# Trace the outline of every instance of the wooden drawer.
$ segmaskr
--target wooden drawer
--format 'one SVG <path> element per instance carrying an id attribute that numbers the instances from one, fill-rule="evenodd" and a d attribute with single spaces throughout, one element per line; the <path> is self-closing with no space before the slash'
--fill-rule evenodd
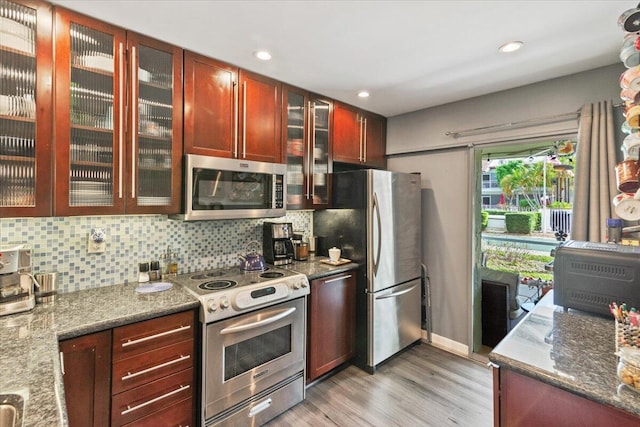
<path id="1" fill-rule="evenodd" d="M 129 423 L 163 409 L 176 403 L 188 399 L 192 399 L 193 393 L 193 370 L 191 368 L 119 394 L 112 397 L 112 407 L 111 422 L 112 426 L 120 426 Z"/>
<path id="2" fill-rule="evenodd" d="M 150 351 L 151 350 L 194 338 L 194 332 L 195 316 L 194 311 L 188 311 L 120 327 L 114 329 L 113 336 L 113 347 L 112 360 L 117 361 Z"/>
<path id="3" fill-rule="evenodd" d="M 192 367 L 194 358 L 194 340 L 187 340 L 179 343 L 157 349 L 113 363 L 112 376 L 112 394 L 117 394 L 163 377 Z"/>
<path id="4" fill-rule="evenodd" d="M 193 414 L 193 410 L 192 399 L 187 399 L 173 405 L 127 424 L 124 427 L 182 427 L 195 426 Z"/>

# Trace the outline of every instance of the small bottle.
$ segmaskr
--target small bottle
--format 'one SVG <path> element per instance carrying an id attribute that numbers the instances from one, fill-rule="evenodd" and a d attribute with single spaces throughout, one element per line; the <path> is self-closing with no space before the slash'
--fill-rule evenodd
<path id="1" fill-rule="evenodd" d="M 143 263 L 139 263 L 139 267 L 138 282 L 140 283 L 149 282 L 149 265 L 148 261 Z"/>
<path id="2" fill-rule="evenodd" d="M 622 220 L 617 218 L 608 218 L 606 222 L 607 228 L 607 243 L 620 243 L 622 236 Z"/>
<path id="3" fill-rule="evenodd" d="M 159 261 L 151 261 L 150 265 L 149 280 L 151 281 L 155 281 L 160 279 L 160 265 Z"/>

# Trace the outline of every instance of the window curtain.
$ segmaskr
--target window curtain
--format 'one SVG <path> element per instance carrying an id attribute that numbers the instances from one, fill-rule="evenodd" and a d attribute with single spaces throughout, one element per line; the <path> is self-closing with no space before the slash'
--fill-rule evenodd
<path id="1" fill-rule="evenodd" d="M 599 242 L 606 242 L 606 219 L 613 217 L 612 204 L 612 198 L 617 194 L 615 173 L 616 159 L 616 147 L 614 135 L 613 105 L 611 101 L 602 101 L 597 103 L 584 105 L 580 111 L 576 155 L 574 197 L 571 236 L 572 240 Z"/>

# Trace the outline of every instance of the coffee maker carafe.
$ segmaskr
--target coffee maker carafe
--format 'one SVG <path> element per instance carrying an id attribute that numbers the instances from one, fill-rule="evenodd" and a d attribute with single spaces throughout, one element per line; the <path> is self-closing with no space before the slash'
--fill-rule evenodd
<path id="1" fill-rule="evenodd" d="M 33 309 L 35 305 L 35 300 L 34 287 L 37 283 L 32 273 L 31 251 L 26 244 L 16 244 L 8 246 L 0 246 L 0 316 L 26 311 Z"/>
<path id="2" fill-rule="evenodd" d="M 292 223 L 263 222 L 263 254 L 266 262 L 273 265 L 284 265 L 292 263 L 294 252 L 291 240 L 293 233 L 293 228 Z"/>

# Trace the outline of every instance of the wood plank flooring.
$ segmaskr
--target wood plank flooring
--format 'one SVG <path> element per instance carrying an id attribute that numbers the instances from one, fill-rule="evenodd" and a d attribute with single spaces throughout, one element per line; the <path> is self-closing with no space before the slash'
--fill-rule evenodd
<path id="1" fill-rule="evenodd" d="M 266 425 L 272 427 L 289 426 L 301 427 L 338 426 L 342 427 L 361 426 L 459 426 L 490 427 L 493 422 L 492 374 L 489 368 L 478 363 L 457 356 L 426 344 L 422 343 L 409 349 L 381 366 L 373 376 L 352 365 L 308 389 L 305 400 Z"/>

